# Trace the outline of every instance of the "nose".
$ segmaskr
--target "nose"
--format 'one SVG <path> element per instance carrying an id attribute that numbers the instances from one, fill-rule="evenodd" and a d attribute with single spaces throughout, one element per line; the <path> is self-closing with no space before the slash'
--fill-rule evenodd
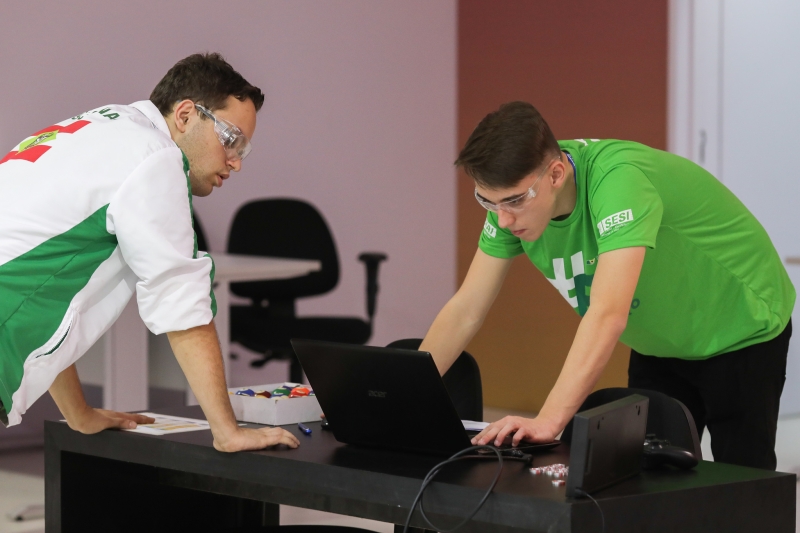
<path id="1" fill-rule="evenodd" d="M 499 226 L 504 229 L 511 225 L 515 221 L 515 217 L 510 213 L 504 210 L 500 209 L 497 212 Z"/>
<path id="2" fill-rule="evenodd" d="M 241 165 L 242 163 L 240 159 L 236 160 L 228 160 L 228 165 L 230 169 L 238 173 L 241 169 Z"/>

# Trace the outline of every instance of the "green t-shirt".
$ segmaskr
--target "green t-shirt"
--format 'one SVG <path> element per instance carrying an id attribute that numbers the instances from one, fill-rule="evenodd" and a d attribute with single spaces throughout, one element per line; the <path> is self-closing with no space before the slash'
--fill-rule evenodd
<path id="1" fill-rule="evenodd" d="M 599 254 L 620 248 L 644 246 L 647 250 L 625 330 L 620 340 L 642 354 L 700 360 L 775 338 L 788 323 L 795 301 L 795 290 L 765 229 L 731 192 L 703 168 L 686 159 L 633 142 L 614 140 L 559 141 L 561 148 L 573 157 L 577 178 L 577 199 L 574 211 L 564 220 L 551 221 L 541 237 L 533 242 L 523 241 L 498 226 L 496 213 L 489 212 L 479 243 L 480 249 L 492 257 L 509 258 L 524 253 L 582 317 L 590 306 L 590 292 Z"/>

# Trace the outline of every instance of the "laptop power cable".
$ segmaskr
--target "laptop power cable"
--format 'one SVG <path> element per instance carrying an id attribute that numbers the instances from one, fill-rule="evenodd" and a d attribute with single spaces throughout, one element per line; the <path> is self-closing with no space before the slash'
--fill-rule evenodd
<path id="1" fill-rule="evenodd" d="M 605 523 L 604 514 L 602 509 L 596 499 L 592 497 L 589 493 L 579 488 L 578 487 L 575 491 L 577 495 L 588 498 L 594 502 L 598 509 L 600 513 L 602 524 L 602 533 L 605 533 L 606 529 L 605 528 Z"/>
<path id="2" fill-rule="evenodd" d="M 480 446 L 472 446 L 458 452 L 446 460 L 433 467 L 426 475 L 411 507 L 402 532 L 407 533 L 414 511 L 418 503 L 421 516 L 430 529 L 442 533 L 451 533 L 459 529 L 474 517 L 491 494 L 501 475 L 503 467 L 504 454 L 498 449 L 492 446 L 484 445 Z M 497 457 L 498 465 L 497 470 L 492 481 L 481 499 L 468 516 L 455 526 L 449 529 L 442 528 L 431 523 L 424 510 L 423 497 L 424 492 L 433 479 L 445 466 L 462 460 L 489 459 Z M 527 460 L 521 457 L 516 457 L 512 455 L 505 458 Z M 478 453 L 483 453 L 486 455 L 474 455 Z"/>

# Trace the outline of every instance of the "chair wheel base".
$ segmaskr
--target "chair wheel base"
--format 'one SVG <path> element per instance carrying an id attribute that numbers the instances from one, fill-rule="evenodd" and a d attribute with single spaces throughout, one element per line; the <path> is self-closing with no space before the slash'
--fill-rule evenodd
<path id="1" fill-rule="evenodd" d="M 260 359 L 256 359 L 250 362 L 250 366 L 254 368 L 261 368 L 267 364 L 270 361 L 275 358 L 277 354 L 273 350 L 268 349 L 264 353 Z"/>

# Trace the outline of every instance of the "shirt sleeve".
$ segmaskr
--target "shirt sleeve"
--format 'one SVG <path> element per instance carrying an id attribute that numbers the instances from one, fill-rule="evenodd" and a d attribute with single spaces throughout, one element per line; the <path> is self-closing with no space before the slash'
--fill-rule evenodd
<path id="1" fill-rule="evenodd" d="M 657 191 L 645 174 L 634 165 L 620 165 L 605 175 L 590 196 L 589 202 L 592 220 L 600 254 L 622 248 L 642 246 L 656 248 L 656 239 L 663 213 L 663 204 Z"/>
<path id="2" fill-rule="evenodd" d="M 479 241 L 479 248 L 488 255 L 500 258 L 511 258 L 523 253 L 523 249 L 519 239 L 512 234 L 508 229 L 500 228 L 498 223 L 497 214 L 487 210 L 487 217 Z"/>
<path id="3" fill-rule="evenodd" d="M 126 179 L 111 201 L 107 213 L 108 230 L 116 235 L 124 260 L 139 279 L 136 286 L 136 294 L 140 315 L 148 328 L 155 334 L 183 330 L 210 323 L 215 313 L 215 301 L 211 285 L 213 280 L 213 261 L 207 254 L 196 259 L 195 238 L 192 222 L 188 176 L 184 171 L 182 154 L 176 146 L 158 150 L 141 163 Z"/>

